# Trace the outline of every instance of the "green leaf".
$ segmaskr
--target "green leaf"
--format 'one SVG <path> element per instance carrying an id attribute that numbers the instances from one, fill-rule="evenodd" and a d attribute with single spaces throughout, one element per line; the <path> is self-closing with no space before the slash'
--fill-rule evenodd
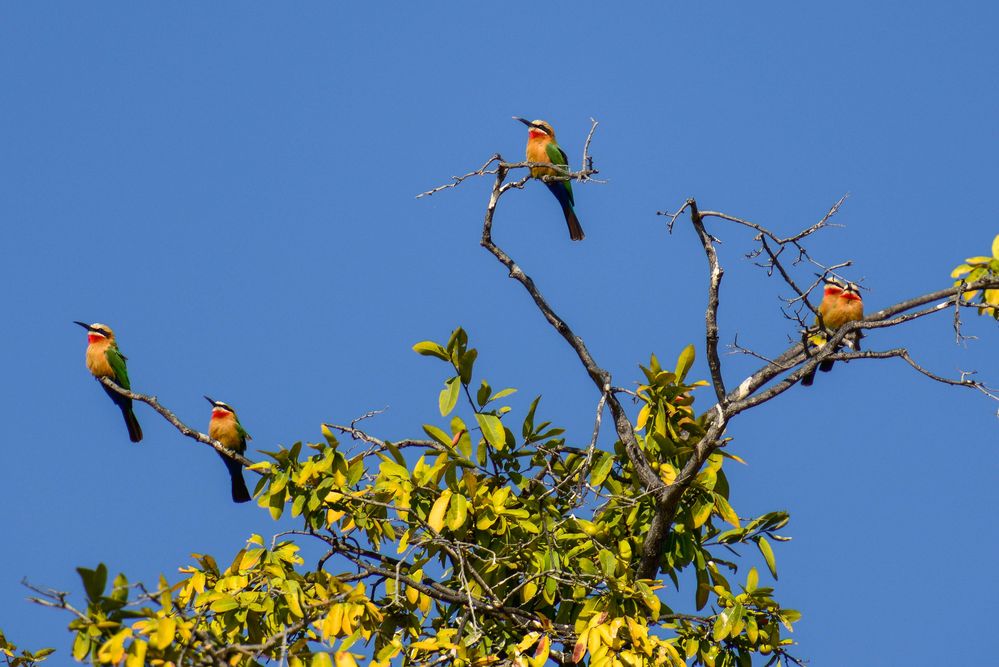
<path id="1" fill-rule="evenodd" d="M 129 590 L 127 577 L 123 573 L 119 573 L 115 578 L 113 582 L 110 597 L 115 600 L 122 603 L 127 602 Z"/>
<path id="2" fill-rule="evenodd" d="M 322 652 L 317 652 L 312 654 L 310 661 L 310 667 L 333 667 L 332 659 L 328 653 Z"/>
<path id="3" fill-rule="evenodd" d="M 702 570 L 698 570 L 696 573 L 697 582 L 698 582 L 695 598 L 696 609 L 699 610 L 703 608 L 707 603 L 710 591 L 711 590 L 706 571 Z"/>
<path id="4" fill-rule="evenodd" d="M 450 360 L 446 349 L 439 344 L 429 340 L 420 342 L 414 345 L 412 349 L 419 354 L 423 356 L 433 356 L 446 361 Z"/>
<path id="5" fill-rule="evenodd" d="M 693 528 L 699 528 L 705 523 L 710 516 L 711 512 L 714 507 L 713 503 L 707 502 L 702 499 L 698 499 L 694 504 L 691 510 L 691 514 L 693 522 Z"/>
<path id="6" fill-rule="evenodd" d="M 455 408 L 458 398 L 459 391 L 458 376 L 450 378 L 446 381 L 444 389 L 440 392 L 439 401 L 439 408 L 442 416 L 446 416 Z"/>
<path id="7" fill-rule="evenodd" d="M 686 346 L 679 356 L 676 366 L 675 374 L 678 380 L 681 382 L 685 379 L 687 373 L 693 364 L 695 356 L 695 349 L 693 344 Z"/>
<path id="8" fill-rule="evenodd" d="M 713 641 L 719 642 L 729 635 L 729 623 L 730 609 L 727 609 L 717 616 L 713 627 L 712 636 Z"/>
<path id="9" fill-rule="evenodd" d="M 262 497 L 261 501 L 265 498 L 267 498 L 267 504 L 271 518 L 275 520 L 279 519 L 283 512 L 285 503 L 286 490 L 283 487 L 280 492 L 275 493 L 271 493 L 267 496 Z"/>
<path id="10" fill-rule="evenodd" d="M 79 662 L 83 662 L 90 651 L 91 643 L 86 631 L 82 631 L 77 633 L 73 643 L 72 650 L 73 658 Z"/>
<path id="11" fill-rule="evenodd" d="M 591 484 L 595 487 L 599 487 L 605 480 L 613 467 L 614 461 L 614 457 L 610 454 L 606 452 L 600 452 L 597 457 L 597 461 L 593 466 L 590 475 Z"/>
<path id="12" fill-rule="evenodd" d="M 456 531 L 463 526 L 467 518 L 467 499 L 462 495 L 456 494 L 452 496 L 446 516 L 446 525 L 451 531 Z"/>
<path id="13" fill-rule="evenodd" d="M 422 427 L 426 434 L 438 443 L 450 448 L 451 446 L 452 439 L 441 429 L 435 426 L 427 424 L 423 424 Z"/>
<path id="14" fill-rule="evenodd" d="M 612 552 L 606 549 L 601 549 L 598 556 L 604 575 L 608 578 L 613 578 L 616 570 L 616 557 Z"/>
<path id="15" fill-rule="evenodd" d="M 763 556 L 770 571 L 775 580 L 778 578 L 773 551 L 769 543 L 764 536 L 760 536 L 755 540 L 760 551 Z"/>
<path id="16" fill-rule="evenodd" d="M 476 396 L 479 407 L 484 407 L 489 402 L 491 393 L 491 386 L 484 380 L 482 380 Z"/>
<path id="17" fill-rule="evenodd" d="M 523 439 L 527 439 L 534 433 L 534 423 L 535 413 L 541 397 L 539 394 L 532 402 L 523 423 L 522 432 Z"/>
<path id="18" fill-rule="evenodd" d="M 512 394 L 518 391 L 514 388 L 506 388 L 494 394 L 489 398 L 489 402 L 497 400 L 503 398 Z"/>
<path id="19" fill-rule="evenodd" d="M 450 336 L 447 346 L 446 345 L 448 353 L 453 355 L 456 352 L 463 353 L 467 345 L 468 338 L 466 332 L 461 327 L 457 327 Z"/>
<path id="20" fill-rule="evenodd" d="M 477 350 L 473 348 L 461 355 L 458 364 L 459 376 L 460 376 L 462 384 L 466 385 L 470 384 L 474 364 L 477 357 Z"/>
<path id="21" fill-rule="evenodd" d="M 720 493 L 714 493 L 715 508 L 718 512 L 722 519 L 729 523 L 738 529 L 741 525 L 737 514 L 725 498 Z"/>
<path id="22" fill-rule="evenodd" d="M 89 601 L 96 602 L 103 595 L 107 581 L 107 567 L 101 562 L 95 570 L 79 567 L 76 569 L 81 578 L 83 584 Z"/>
<path id="23" fill-rule="evenodd" d="M 296 517 L 301 515 L 304 507 L 305 503 L 309 498 L 305 495 L 297 495 L 292 503 L 291 516 Z"/>
<path id="24" fill-rule="evenodd" d="M 321 430 L 322 434 L 327 443 L 331 447 L 335 447 L 338 445 L 338 441 L 330 427 L 326 424 L 321 424 Z"/>
<path id="25" fill-rule="evenodd" d="M 229 596 L 225 596 L 213 602 L 210 606 L 211 610 L 217 613 L 222 613 L 239 607 L 237 600 Z"/>
<path id="26" fill-rule="evenodd" d="M 497 450 L 503 450 L 505 446 L 505 432 L 502 423 L 499 418 L 493 414 L 476 414 L 476 418 L 485 438 L 487 442 Z"/>

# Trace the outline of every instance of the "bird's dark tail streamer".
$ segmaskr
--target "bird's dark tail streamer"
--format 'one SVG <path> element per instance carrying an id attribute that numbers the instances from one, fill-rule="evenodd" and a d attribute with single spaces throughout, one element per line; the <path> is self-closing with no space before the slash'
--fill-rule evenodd
<path id="1" fill-rule="evenodd" d="M 248 502 L 252 497 L 248 490 L 244 479 L 242 466 L 239 462 L 220 454 L 227 468 L 231 481 L 231 493 L 232 501 L 236 503 L 241 503 Z"/>

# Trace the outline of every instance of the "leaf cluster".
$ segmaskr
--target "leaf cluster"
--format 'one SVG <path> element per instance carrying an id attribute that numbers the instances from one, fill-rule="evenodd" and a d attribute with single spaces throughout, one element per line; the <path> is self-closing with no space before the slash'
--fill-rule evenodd
<path id="1" fill-rule="evenodd" d="M 992 241 L 992 256 L 978 256 L 967 258 L 965 262 L 955 267 L 951 273 L 951 277 L 956 279 L 953 285 L 958 286 L 991 277 L 999 277 L 999 234 Z M 999 289 L 986 289 L 965 292 L 962 296 L 964 300 L 971 302 L 977 300 L 979 304 L 977 308 L 979 315 L 989 315 L 999 321 Z"/>
<path id="2" fill-rule="evenodd" d="M 476 350 L 460 327 L 443 343 L 421 341 L 413 350 L 443 363 L 447 369 L 436 403 L 438 416 L 422 426 L 424 438 L 388 442 L 350 429 L 360 439 L 341 444 L 331 426 L 323 426 L 323 441 L 265 452 L 269 459 L 253 466 L 263 474 L 256 500 L 276 520 L 287 512 L 302 524 L 295 537 L 316 542 L 327 551 L 315 567 L 306 567 L 297 541 L 252 537 L 223 569 L 212 556 L 196 554 L 174 584 L 162 579 L 154 592 L 130 585 L 120 574 L 106 594 L 107 568 L 81 569 L 88 606 L 70 627 L 77 632 L 73 656 L 97 664 L 226 664 L 354 665 L 367 656 L 374 667 L 392 664 L 520 665 L 538 667 L 554 660 L 603 665 L 684 664 L 747 665 L 756 653 L 787 661 L 788 633 L 800 614 L 781 606 L 753 568 L 735 585 L 739 545 L 752 544 L 777 577 L 772 545 L 789 518 L 779 511 L 744 520 L 733 507 L 723 463 L 742 460 L 724 450 L 715 452 L 684 495 L 662 558 L 664 579 L 637 579 L 638 557 L 657 505 L 641 485 L 620 441 L 607 448 L 567 443 L 564 430 L 540 417 L 540 396 L 516 420 L 508 400 L 514 389 L 495 391 L 485 379 L 475 379 Z M 705 416 L 694 413 L 694 391 L 705 383 L 686 380 L 694 359 L 694 346 L 687 346 L 669 371 L 652 356 L 636 394 L 640 405 L 635 425 L 641 451 L 666 484 L 673 484 L 705 428 Z M 685 572 L 697 583 L 690 598 L 679 594 Z"/>

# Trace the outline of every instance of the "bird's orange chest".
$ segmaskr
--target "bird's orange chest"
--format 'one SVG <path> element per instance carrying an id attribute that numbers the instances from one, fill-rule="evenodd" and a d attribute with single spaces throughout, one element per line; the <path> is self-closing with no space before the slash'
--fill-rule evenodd
<path id="1" fill-rule="evenodd" d="M 231 449 L 238 449 L 242 444 L 235 417 L 231 415 L 223 417 L 214 417 L 210 420 L 209 427 L 209 436 Z"/>
<path id="2" fill-rule="evenodd" d="M 106 340 L 90 343 L 87 348 L 86 353 L 86 364 L 89 371 L 97 377 L 115 377 L 114 371 L 107 359 L 107 352 L 110 342 Z"/>
<path id="3" fill-rule="evenodd" d="M 526 158 L 528 162 L 539 162 L 550 163 L 551 161 L 547 152 L 547 146 L 551 140 L 547 135 L 542 133 L 540 136 L 536 136 L 532 133 L 527 143 L 526 152 Z M 549 167 L 531 167 L 531 175 L 536 178 L 545 175 L 556 175 L 556 170 Z"/>
<path id="4" fill-rule="evenodd" d="M 823 316 L 823 321 L 827 328 L 835 330 L 847 322 L 851 322 L 863 318 L 863 303 L 858 299 L 851 299 L 838 297 L 824 309 L 820 308 Z"/>

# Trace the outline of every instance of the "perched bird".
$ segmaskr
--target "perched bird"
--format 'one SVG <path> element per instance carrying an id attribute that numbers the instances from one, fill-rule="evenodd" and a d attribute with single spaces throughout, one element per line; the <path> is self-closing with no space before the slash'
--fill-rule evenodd
<path id="1" fill-rule="evenodd" d="M 827 341 L 826 332 L 833 333 L 846 323 L 862 319 L 864 315 L 862 298 L 856 285 L 851 283 L 845 285 L 835 280 L 825 279 L 823 299 L 819 306 L 819 315 L 816 319 L 816 325 L 820 330 L 809 340 L 819 348 Z M 862 332 L 858 330 L 846 335 L 843 342 L 852 349 L 859 351 Z M 802 377 L 801 384 L 808 387 L 814 382 L 815 368 L 811 372 Z M 824 360 L 818 366 L 819 371 L 828 372 L 833 367 L 834 361 Z"/>
<path id="2" fill-rule="evenodd" d="M 98 379 L 105 377 L 109 378 L 116 384 L 126 390 L 131 390 L 126 365 L 126 358 L 119 350 L 112 329 L 106 325 L 98 323 L 88 324 L 78 321 L 73 322 L 88 330 L 88 346 L 86 352 L 86 364 L 89 371 Z M 138 443 L 142 438 L 142 431 L 133 411 L 132 399 L 122 395 L 101 383 L 102 387 L 122 412 L 128 431 L 130 441 Z"/>
<path id="3" fill-rule="evenodd" d="M 529 136 L 526 149 L 526 158 L 528 162 L 541 162 L 568 167 L 568 160 L 566 154 L 556 142 L 554 130 L 550 124 L 542 120 L 529 121 L 519 117 L 513 117 L 529 127 Z M 560 204 L 568 226 L 571 240 L 584 240 L 584 234 L 574 210 L 574 198 L 570 181 L 559 181 L 545 182 L 546 186 Z M 554 176 L 564 175 L 565 172 L 552 167 L 531 167 L 531 176 L 537 179 L 547 175 Z"/>
<path id="4" fill-rule="evenodd" d="M 252 438 L 241 425 L 233 408 L 225 403 L 204 396 L 213 406 L 208 433 L 211 438 L 218 441 L 228 449 L 242 455 L 246 449 L 246 441 Z M 219 451 L 219 456 L 223 459 L 231 480 L 231 496 L 234 503 L 242 503 L 251 500 L 251 495 L 246 486 L 243 476 L 242 465 L 237 461 L 224 455 Z"/>

